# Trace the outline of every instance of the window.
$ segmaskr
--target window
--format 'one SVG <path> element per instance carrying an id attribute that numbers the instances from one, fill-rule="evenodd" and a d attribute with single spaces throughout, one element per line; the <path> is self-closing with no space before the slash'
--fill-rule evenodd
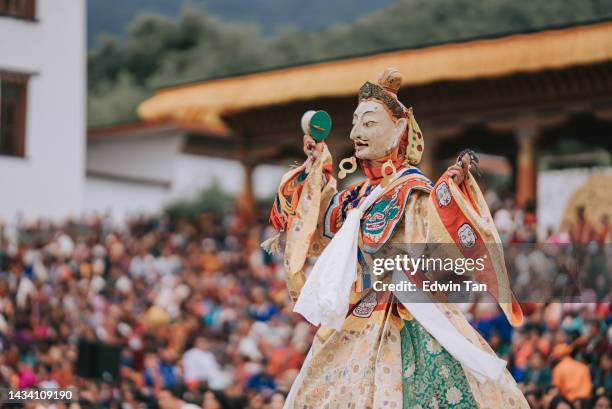
<path id="1" fill-rule="evenodd" d="M 25 155 L 25 129 L 27 86 L 28 76 L 23 74 L 9 73 L 0 71 L 0 155 L 4 155 L 22 157 Z"/>
<path id="2" fill-rule="evenodd" d="M 36 0 L 0 0 L 0 16 L 5 16 L 26 19 L 32 20 L 35 18 L 35 14 Z"/>

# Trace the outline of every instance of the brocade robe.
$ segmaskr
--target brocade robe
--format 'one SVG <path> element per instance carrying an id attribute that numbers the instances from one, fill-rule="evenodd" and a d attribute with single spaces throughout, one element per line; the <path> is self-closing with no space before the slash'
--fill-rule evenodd
<path id="1" fill-rule="evenodd" d="M 308 409 L 365 408 L 452 408 L 509 409 L 530 407 L 507 370 L 495 381 L 479 382 L 474 375 L 442 347 L 389 291 L 373 291 L 371 273 L 372 256 L 388 243 L 460 243 L 459 231 L 466 223 L 472 227 L 476 239 L 493 243 L 498 237 L 494 227 L 485 220 L 491 217 L 479 191 L 471 179 L 451 193 L 447 182 L 440 182 L 435 186 L 415 167 L 397 170 L 403 174 L 387 187 L 385 192 L 364 214 L 361 223 L 356 277 L 350 295 L 350 308 L 340 332 L 321 326 L 317 332 L 310 351 L 286 401 L 285 408 Z M 326 150 L 307 172 L 302 166 L 283 176 L 271 215 L 271 221 L 276 228 L 286 233 L 284 264 L 288 289 L 292 299 L 296 300 L 306 279 L 303 269 L 306 257 L 318 256 L 340 227 L 350 209 L 355 208 L 380 180 L 367 179 L 338 192 L 331 171 L 331 158 Z M 495 354 L 487 343 L 468 322 L 456 305 L 446 302 L 432 302 L 430 308 L 439 308 L 466 339 L 488 353 Z M 520 310 L 515 302 L 499 303 L 511 321 L 520 321 Z M 509 291 L 506 281 L 493 279 L 502 291 Z"/>

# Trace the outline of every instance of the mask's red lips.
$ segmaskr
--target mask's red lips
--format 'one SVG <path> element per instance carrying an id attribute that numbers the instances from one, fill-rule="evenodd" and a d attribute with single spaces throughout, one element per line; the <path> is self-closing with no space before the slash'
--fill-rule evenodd
<path id="1" fill-rule="evenodd" d="M 365 147 L 370 146 L 366 143 L 361 141 L 356 141 L 354 142 L 355 146 L 361 147 Z"/>

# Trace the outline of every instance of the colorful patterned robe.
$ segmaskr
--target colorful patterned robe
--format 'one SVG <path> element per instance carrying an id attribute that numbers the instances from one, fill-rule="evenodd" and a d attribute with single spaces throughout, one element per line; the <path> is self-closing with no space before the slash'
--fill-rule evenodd
<path id="1" fill-rule="evenodd" d="M 309 353 L 287 399 L 285 408 L 307 409 L 366 408 L 426 409 L 431 408 L 496 408 L 528 408 L 528 404 L 507 370 L 497 382 L 489 380 L 482 384 L 436 341 L 389 292 L 373 292 L 369 274 L 372 256 L 387 243 L 452 243 L 461 240 L 457 235 L 463 234 L 464 239 L 494 242 L 498 236 L 494 228 L 473 216 L 489 212 L 473 180 L 451 192 L 448 180 L 443 178 L 435 187 L 416 167 L 398 170 L 403 173 L 364 214 L 361 226 L 357 273 L 350 297 L 350 308 L 340 332 L 324 327 L 319 329 Z M 331 158 L 326 148 L 323 154 L 307 172 L 302 166 L 286 174 L 281 182 L 271 215 L 272 225 L 286 233 L 284 264 L 287 284 L 291 297 L 295 302 L 306 279 L 303 269 L 306 257 L 318 255 L 340 227 L 349 210 L 357 206 L 372 188 L 370 181 L 365 180 L 338 192 L 331 171 Z M 430 304 L 443 312 L 462 335 L 485 351 L 494 354 L 489 345 L 474 329 L 454 304 L 438 302 Z M 521 319 L 519 305 L 513 302 L 499 303 L 509 319 L 517 324 Z M 501 275 L 492 279 L 498 297 L 510 290 Z M 471 226 L 474 235 L 456 232 L 466 223 Z M 453 197 L 462 203 L 451 205 Z"/>

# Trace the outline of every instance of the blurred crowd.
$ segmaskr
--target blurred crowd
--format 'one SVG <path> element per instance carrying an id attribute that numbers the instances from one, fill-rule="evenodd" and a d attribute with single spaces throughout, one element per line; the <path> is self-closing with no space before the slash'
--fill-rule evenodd
<path id="1" fill-rule="evenodd" d="M 597 224 L 588 218 L 583 207 L 576 208 L 572 221 L 556 230 L 549 228 L 544 235 L 538 235 L 534 206 L 528 205 L 521 208 L 511 198 L 501 199 L 491 190 L 486 195 L 497 228 L 504 243 L 504 252 L 513 290 L 522 304 L 526 323 L 514 332 L 503 315 L 486 303 L 474 304 L 469 310 L 472 322 L 501 357 L 508 360 L 511 372 L 523 390 L 531 407 L 535 409 L 602 409 L 611 408 L 612 373 L 612 314 L 610 310 L 612 275 L 612 234 L 608 214 L 603 215 Z"/>
<path id="2" fill-rule="evenodd" d="M 0 385 L 16 388 L 75 388 L 79 398 L 69 405 L 59 404 L 52 407 L 203 409 L 280 409 L 317 330 L 292 312 L 279 259 L 262 252 L 258 243 L 272 234 L 263 216 L 258 224 L 244 224 L 239 216 L 229 213 L 222 217 L 203 215 L 195 222 L 157 217 L 135 217 L 119 228 L 103 217 L 90 217 L 57 225 L 43 221 L 5 225 L 0 236 Z M 513 330 L 493 304 L 474 304 L 465 311 L 473 324 L 505 360 L 534 409 L 609 409 L 612 386 L 611 314 L 607 300 L 583 304 L 542 302 L 524 303 L 526 324 Z M 104 374 L 97 378 L 85 378 L 76 373 L 80 340 L 121 346 L 119 377 Z M 540 244 L 550 239 L 536 240 L 534 215 L 509 203 L 494 206 L 494 218 L 506 241 Z M 527 258 L 527 269 L 533 269 L 531 258 L 556 257 L 547 253 L 532 257 L 538 246 L 532 246 L 528 254 L 518 252 L 511 261 Z M 595 253 L 607 257 L 603 245 Z M 601 236 L 589 236 L 586 245 Z M 51 407 L 39 402 L 30 407 Z"/>
<path id="3" fill-rule="evenodd" d="M 603 214 L 596 224 L 588 218 L 584 206 L 576 208 L 571 222 L 563 222 L 557 230 L 550 227 L 544 232 L 539 232 L 534 207 L 529 204 L 521 208 L 516 205 L 512 198 L 501 199 L 490 190 L 486 195 L 497 228 L 504 245 L 504 253 L 513 290 L 519 301 L 546 302 L 553 298 L 565 302 L 591 303 L 612 301 L 612 231 L 610 223 L 610 214 Z"/>
<path id="4" fill-rule="evenodd" d="M 232 215 L 221 218 L 202 216 L 197 223 L 171 222 L 162 218 L 132 219 L 124 228 L 115 228 L 104 218 L 93 218 L 56 226 L 42 222 L 14 227 L 18 233 L 5 231 L 2 247 L 0 290 L 0 380 L 2 384 L 22 388 L 38 386 L 75 387 L 84 406 L 133 408 L 144 407 L 179 408 L 280 408 L 312 340 L 313 329 L 291 312 L 280 267 L 260 251 L 261 224 L 248 228 Z M 79 339 L 122 346 L 120 379 L 85 380 L 76 373 Z"/>

